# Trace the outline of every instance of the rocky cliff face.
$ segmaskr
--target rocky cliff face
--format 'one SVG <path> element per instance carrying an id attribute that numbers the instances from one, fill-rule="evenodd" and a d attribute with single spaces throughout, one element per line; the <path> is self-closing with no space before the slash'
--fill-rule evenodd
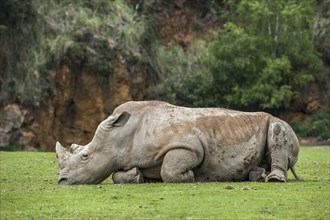
<path id="1" fill-rule="evenodd" d="M 38 147 L 42 150 L 53 151 L 57 140 L 66 145 L 73 143 L 86 144 L 91 140 L 99 123 L 107 117 L 116 107 L 124 102 L 132 100 L 143 100 L 146 95 L 146 90 L 149 83 L 144 66 L 129 76 L 127 69 L 127 65 L 124 59 L 118 54 L 117 61 L 117 65 L 114 72 L 108 79 L 101 78 L 97 75 L 83 70 L 74 70 L 64 64 L 59 68 L 52 71 L 56 88 L 54 96 L 49 100 L 38 108 L 15 105 L 9 105 L 3 109 L 1 116 L 0 146 L 5 147 L 14 142 L 16 142 L 29 148 Z"/>

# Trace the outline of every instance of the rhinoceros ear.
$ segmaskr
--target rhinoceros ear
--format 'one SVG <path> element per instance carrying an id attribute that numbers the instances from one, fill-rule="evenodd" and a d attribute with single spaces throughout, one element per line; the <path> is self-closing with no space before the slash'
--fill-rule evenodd
<path id="1" fill-rule="evenodd" d="M 109 125 L 111 126 L 120 127 L 125 125 L 131 116 L 131 114 L 125 111 L 123 112 L 118 115 L 114 117 L 109 121 Z"/>

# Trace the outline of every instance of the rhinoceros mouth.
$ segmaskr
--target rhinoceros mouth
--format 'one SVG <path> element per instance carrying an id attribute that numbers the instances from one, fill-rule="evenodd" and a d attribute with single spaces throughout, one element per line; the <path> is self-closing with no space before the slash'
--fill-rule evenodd
<path id="1" fill-rule="evenodd" d="M 68 184 L 68 179 L 66 178 L 61 178 L 60 180 L 59 178 L 58 184 Z"/>

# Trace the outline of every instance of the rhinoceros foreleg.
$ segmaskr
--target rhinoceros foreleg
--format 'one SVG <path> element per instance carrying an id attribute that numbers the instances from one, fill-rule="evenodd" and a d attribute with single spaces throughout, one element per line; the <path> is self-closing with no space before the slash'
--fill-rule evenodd
<path id="1" fill-rule="evenodd" d="M 144 178 L 142 172 L 136 167 L 133 168 L 133 169 L 126 171 L 118 171 L 113 173 L 112 178 L 112 179 L 115 184 L 122 183 L 142 183 L 144 182 Z"/>
<path id="2" fill-rule="evenodd" d="M 266 182 L 286 182 L 287 178 L 287 172 L 288 168 L 293 167 L 297 159 L 299 143 L 294 133 L 290 127 L 284 122 L 279 121 L 275 121 L 269 125 L 268 135 L 267 140 L 268 144 L 267 149 L 267 156 L 271 166 L 271 170 L 270 174 L 266 178 Z"/>
<path id="3" fill-rule="evenodd" d="M 164 182 L 194 182 L 194 172 L 191 170 L 198 165 L 200 161 L 198 159 L 197 154 L 191 151 L 184 149 L 175 149 L 168 152 L 167 152 L 164 158 L 163 163 L 161 169 L 161 176 Z"/>

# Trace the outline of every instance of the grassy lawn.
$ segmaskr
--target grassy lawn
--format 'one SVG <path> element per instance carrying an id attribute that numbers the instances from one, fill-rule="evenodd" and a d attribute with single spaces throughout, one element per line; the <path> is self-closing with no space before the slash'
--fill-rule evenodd
<path id="1" fill-rule="evenodd" d="M 54 153 L 8 152 L 0 152 L 0 219 L 150 219 L 283 219 L 330 219 L 330 147 L 301 147 L 300 156 L 296 169 L 299 175 L 303 178 L 304 182 L 295 182 L 290 172 L 288 183 L 252 183 L 248 182 L 232 183 L 200 183 L 174 184 L 154 183 L 135 185 L 131 184 L 125 185 L 112 185 L 110 178 L 106 181 L 99 185 L 62 186 L 57 184 L 58 165 Z"/>

